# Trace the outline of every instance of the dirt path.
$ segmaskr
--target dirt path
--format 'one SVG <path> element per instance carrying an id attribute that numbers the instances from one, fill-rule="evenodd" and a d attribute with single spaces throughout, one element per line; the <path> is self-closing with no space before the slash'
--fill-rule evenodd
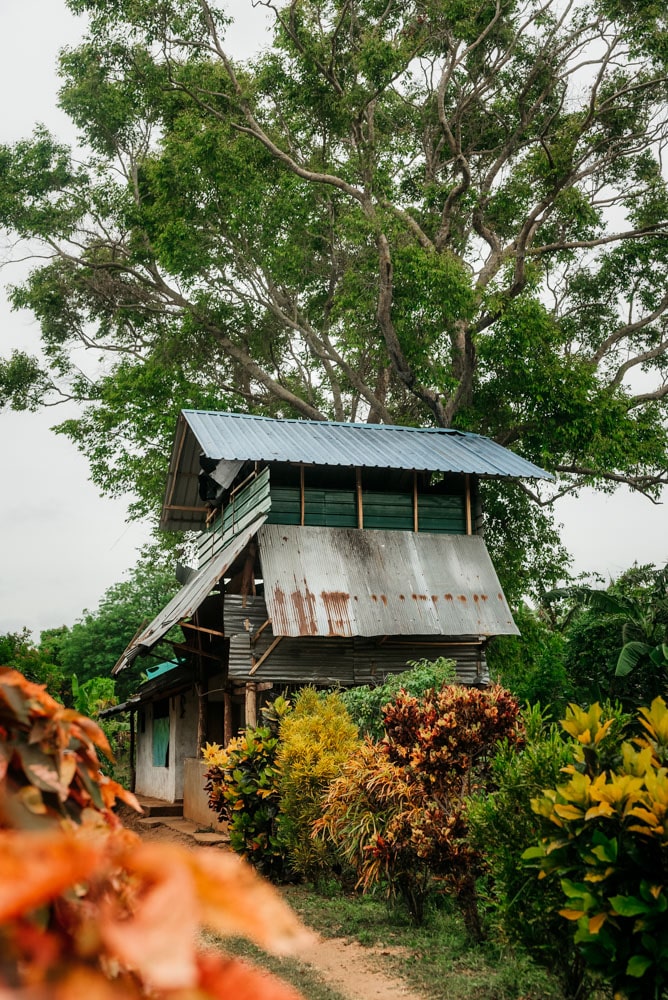
<path id="1" fill-rule="evenodd" d="M 424 995 L 413 993 L 405 981 L 383 971 L 382 967 L 389 950 L 364 946 L 341 938 L 325 938 L 317 936 L 316 943 L 300 956 L 300 960 L 314 970 L 317 975 L 333 989 L 349 1000 L 425 1000 Z M 193 846 L 191 838 L 162 824 L 146 825 L 124 812 L 122 817 L 125 824 L 136 830 L 144 839 L 170 842 Z"/>

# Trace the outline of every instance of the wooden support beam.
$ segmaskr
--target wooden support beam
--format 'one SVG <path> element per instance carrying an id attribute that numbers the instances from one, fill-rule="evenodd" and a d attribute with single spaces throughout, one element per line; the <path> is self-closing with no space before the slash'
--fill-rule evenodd
<path id="1" fill-rule="evenodd" d="M 302 463 L 300 466 L 300 526 L 304 526 L 305 522 L 305 471 L 304 466 Z"/>
<path id="2" fill-rule="evenodd" d="M 194 630 L 198 632 L 204 633 L 223 638 L 225 638 L 224 632 L 211 629 L 187 622 L 182 621 L 178 623 L 180 627 Z"/>
<path id="3" fill-rule="evenodd" d="M 413 530 L 416 534 L 419 530 L 418 500 L 417 471 L 418 470 L 413 470 Z"/>
<path id="4" fill-rule="evenodd" d="M 131 709 L 130 713 L 130 743 L 129 747 L 130 767 L 130 791 L 134 793 L 136 786 L 136 774 L 135 751 L 135 711 Z"/>
<path id="5" fill-rule="evenodd" d="M 197 507 L 193 506 L 168 504 L 170 505 L 165 505 L 165 510 L 173 511 L 190 512 L 201 514 L 206 514 L 208 509 L 203 506 Z"/>
<path id="6" fill-rule="evenodd" d="M 231 693 L 226 691 L 223 698 L 224 708 L 223 733 L 223 747 L 227 747 L 233 735 L 232 728 L 232 697 Z"/>
<path id="7" fill-rule="evenodd" d="M 192 654 L 199 655 L 203 657 L 214 661 L 219 664 L 221 663 L 221 656 L 203 652 L 200 654 L 197 649 L 184 643 L 178 643 L 172 640 L 167 640 L 172 647 L 176 649 L 180 649 Z"/>
<path id="8" fill-rule="evenodd" d="M 363 503 L 362 484 L 362 471 L 360 467 L 356 467 L 356 492 L 358 529 L 363 529 L 364 525 Z"/>
<path id="9" fill-rule="evenodd" d="M 470 475 L 466 473 L 465 477 L 466 491 L 465 502 L 466 524 L 466 535 L 472 535 L 472 521 L 471 498 L 471 494 Z"/>
<path id="10" fill-rule="evenodd" d="M 255 644 L 262 633 L 272 622 L 272 618 L 268 618 L 258 629 L 254 634 L 250 636 L 250 644 L 255 646 Z"/>
<path id="11" fill-rule="evenodd" d="M 282 639 L 282 636 L 277 636 L 258 660 L 253 664 L 249 672 L 250 675 L 254 675 L 270 654 L 276 647 Z"/>
<path id="12" fill-rule="evenodd" d="M 254 728 L 257 724 L 257 695 L 256 684 L 253 682 L 247 682 L 245 688 L 245 722 L 246 728 Z"/>
<path id="13" fill-rule="evenodd" d="M 189 427 L 182 416 L 183 426 L 177 453 L 176 462 L 174 466 L 175 471 L 173 475 L 166 509 L 176 509 L 170 506 L 172 500 L 178 474 L 178 470 L 186 437 L 188 428 Z"/>

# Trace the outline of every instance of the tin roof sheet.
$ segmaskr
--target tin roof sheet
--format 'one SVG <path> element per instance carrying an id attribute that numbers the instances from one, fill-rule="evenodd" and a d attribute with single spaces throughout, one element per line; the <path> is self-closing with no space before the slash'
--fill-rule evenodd
<path id="1" fill-rule="evenodd" d="M 205 454 L 213 458 L 240 461 L 302 462 L 318 465 L 336 465 L 467 473 L 496 477 L 551 478 L 549 473 L 491 440 L 477 434 L 451 429 L 410 427 L 379 424 L 325 422 L 289 419 L 284 420 L 222 412 L 183 410 L 183 415 Z"/>
<path id="2" fill-rule="evenodd" d="M 112 674 L 117 674 L 131 664 L 140 652 L 152 648 L 168 632 L 171 627 L 192 616 L 225 572 L 243 550 L 266 518 L 266 513 L 239 533 L 200 570 L 181 589 L 145 629 L 129 645 L 113 669 Z"/>
<path id="3" fill-rule="evenodd" d="M 439 535 L 391 531 L 273 525 L 265 524 L 257 534 L 266 601 L 274 635 L 365 636 L 399 635 L 488 636 L 503 634 L 519 634 L 482 537 L 478 536 Z"/>

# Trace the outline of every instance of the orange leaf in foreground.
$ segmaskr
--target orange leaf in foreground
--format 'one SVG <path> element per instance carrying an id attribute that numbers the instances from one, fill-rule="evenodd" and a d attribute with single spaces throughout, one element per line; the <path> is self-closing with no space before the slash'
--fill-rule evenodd
<path id="1" fill-rule="evenodd" d="M 313 937 L 273 887 L 259 877 L 249 865 L 233 854 L 214 850 L 201 850 L 188 854 L 188 862 L 194 877 L 202 924 L 222 935 L 243 936 L 253 941 L 261 947 L 276 954 L 291 954 L 312 943 Z"/>
<path id="2" fill-rule="evenodd" d="M 0 831 L 0 923 L 25 915 L 28 912 L 49 902 L 73 884 L 88 879 L 101 858 L 101 845 L 90 842 L 85 842 L 69 833 L 43 833 L 20 831 Z"/>
<path id="3" fill-rule="evenodd" d="M 266 972 L 255 968 L 240 960 L 207 954 L 199 957 L 199 987 L 210 1000 L 303 1000 L 302 996 L 292 987 L 282 982 Z"/>

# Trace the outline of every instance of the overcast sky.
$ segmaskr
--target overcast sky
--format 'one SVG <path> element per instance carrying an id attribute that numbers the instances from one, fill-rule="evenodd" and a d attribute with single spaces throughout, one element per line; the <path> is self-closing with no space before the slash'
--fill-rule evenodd
<path id="1" fill-rule="evenodd" d="M 87 463 L 68 440 L 52 433 L 49 428 L 69 415 L 60 406 L 38 414 L 0 412 L 0 633 L 28 626 L 37 638 L 42 629 L 75 622 L 85 608 L 94 609 L 105 590 L 120 579 L 133 564 L 137 548 L 150 537 L 148 525 L 126 523 L 126 502 L 101 498 L 88 480 Z M 68 13 L 63 0 L 0 0 L 0 142 L 10 142 L 29 134 L 38 121 L 69 142 L 75 138 L 69 122 L 56 107 L 55 55 L 63 45 L 75 44 L 81 33 L 81 22 Z M 610 578 L 636 561 L 662 563 L 668 560 L 668 519 L 666 509 L 621 489 L 612 498 L 591 493 L 561 502 L 557 512 L 563 523 L 563 541 L 573 554 L 575 571 L 595 570 Z M 13 347 L 36 348 L 39 330 L 29 314 L 11 312 L 0 289 L 0 355 L 6 355 Z M 257 43 L 256 25 L 262 13 L 252 9 L 251 0 L 233 0 L 227 7 L 238 19 L 230 40 L 237 54 L 247 54 Z M 19 279 L 20 271 L 6 267 L 0 273 L 1 285 Z"/>

